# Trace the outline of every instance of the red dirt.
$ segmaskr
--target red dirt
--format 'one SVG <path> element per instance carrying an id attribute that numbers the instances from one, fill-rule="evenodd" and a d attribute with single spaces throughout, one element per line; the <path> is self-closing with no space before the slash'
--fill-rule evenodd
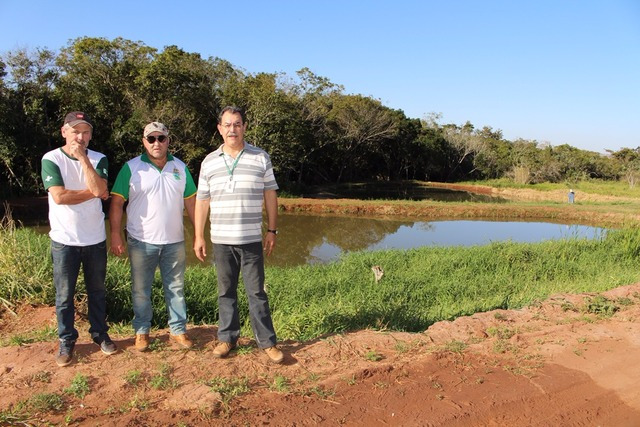
<path id="1" fill-rule="evenodd" d="M 557 426 L 597 425 L 628 426 L 640 424 L 640 370 L 636 367 L 640 356 L 640 283 L 604 293 L 609 299 L 628 298 L 610 319 L 575 310 L 585 304 L 585 298 L 594 295 L 557 295 L 540 304 L 521 310 L 498 310 L 435 324 L 423 333 L 364 331 L 330 336 L 309 342 L 286 342 L 281 344 L 287 355 L 284 366 L 273 365 L 248 342 L 228 359 L 217 360 L 210 357 L 216 334 L 215 326 L 191 326 L 190 331 L 198 344 L 193 351 L 178 350 L 169 343 L 166 329 L 152 334 L 161 345 L 147 354 L 134 351 L 131 337 L 114 337 L 121 351 L 106 357 L 89 341 L 83 320 L 74 364 L 60 369 L 53 363 L 57 345 L 55 341 L 0 347 L 0 409 L 7 413 L 37 393 L 58 393 L 64 396 L 65 407 L 60 413 L 31 410 L 28 422 L 88 425 L 355 425 L 504 426 L 508 425 Z M 53 307 L 21 307 L 17 316 L 5 311 L 0 324 L 2 342 L 56 325 Z M 216 378 L 247 382 L 249 391 L 232 399 L 215 392 L 206 383 Z M 63 393 L 78 372 L 88 377 L 91 391 L 82 399 Z M 151 386 L 163 365 L 170 366 L 172 386 L 163 390 Z M 126 377 L 137 370 L 142 376 L 138 385 L 127 384 Z M 273 383 L 282 379 L 287 385 L 278 390 Z"/>
<path id="2" fill-rule="evenodd" d="M 285 342 L 280 346 L 287 354 L 284 365 L 274 366 L 248 340 L 226 360 L 211 358 L 217 327 L 206 325 L 191 326 L 190 333 L 196 342 L 195 350 L 177 350 L 168 340 L 168 330 L 154 331 L 155 349 L 144 354 L 134 351 L 132 337 L 112 334 L 121 351 L 106 357 L 90 342 L 82 313 L 77 322 L 81 334 L 73 365 L 59 369 L 54 362 L 57 340 L 9 346 L 10 342 L 56 326 L 54 308 L 21 306 L 15 315 L 5 310 L 0 318 L 0 425 L 11 421 L 31 424 L 120 425 L 335 425 L 508 426 L 640 426 L 640 369 L 636 368 L 640 355 L 640 283 L 605 292 L 608 299 L 627 298 L 628 305 L 619 304 L 620 310 L 608 319 L 574 309 L 585 306 L 585 299 L 594 295 L 556 295 L 543 303 L 520 310 L 499 310 L 437 323 L 421 334 L 366 330 L 331 336 L 308 342 Z M 482 215 L 483 205 L 449 206 L 330 200 L 280 199 L 282 210 L 450 218 Z M 587 222 L 594 212 L 561 206 L 535 210 L 542 217 Z M 34 409 L 22 404 L 39 393 L 57 393 L 64 398 L 64 408 L 57 412 Z M 216 392 L 208 385 L 219 379 L 246 384 L 248 391 L 238 396 Z M 78 373 L 89 379 L 90 392 L 82 399 L 64 392 Z M 519 211 L 492 204 L 486 217 L 518 217 Z M 162 369 L 169 371 L 167 389 L 153 387 Z M 526 192 L 500 196 L 536 200 Z M 138 371 L 141 377 L 134 386 L 125 379 Z M 532 211 L 523 209 L 522 216 L 530 217 Z M 621 221 L 615 214 L 610 221 Z"/>

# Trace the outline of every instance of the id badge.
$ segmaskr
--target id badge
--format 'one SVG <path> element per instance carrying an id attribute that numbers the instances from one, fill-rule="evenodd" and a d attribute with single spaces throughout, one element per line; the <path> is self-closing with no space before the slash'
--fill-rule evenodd
<path id="1" fill-rule="evenodd" d="M 229 180 L 226 185 L 225 187 L 225 191 L 228 193 L 233 193 L 234 191 L 235 185 L 235 181 Z"/>

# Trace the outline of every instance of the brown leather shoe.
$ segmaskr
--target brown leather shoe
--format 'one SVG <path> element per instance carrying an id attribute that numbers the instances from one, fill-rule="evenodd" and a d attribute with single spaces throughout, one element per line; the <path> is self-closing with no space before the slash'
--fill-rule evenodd
<path id="1" fill-rule="evenodd" d="M 227 342 L 220 342 L 214 349 L 212 355 L 216 358 L 223 358 L 227 356 L 231 350 L 235 348 L 235 344 L 234 344 Z"/>
<path id="2" fill-rule="evenodd" d="M 282 363 L 284 359 L 284 355 L 282 351 L 280 350 L 275 346 L 274 346 L 264 349 L 264 350 L 267 355 L 272 363 L 278 364 Z"/>
<path id="3" fill-rule="evenodd" d="M 185 349 L 188 349 L 192 347 L 193 343 L 189 338 L 186 333 L 181 334 L 177 335 L 170 334 L 170 338 L 180 346 Z"/>
<path id="4" fill-rule="evenodd" d="M 135 341 L 135 349 L 138 351 L 142 352 L 146 351 L 149 347 L 149 334 L 136 334 Z"/>

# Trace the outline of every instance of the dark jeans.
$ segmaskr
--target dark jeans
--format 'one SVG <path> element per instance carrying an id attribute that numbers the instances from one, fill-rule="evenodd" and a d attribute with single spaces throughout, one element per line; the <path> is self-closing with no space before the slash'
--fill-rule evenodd
<path id="1" fill-rule="evenodd" d="M 267 295 L 264 289 L 264 264 L 262 242 L 257 242 L 243 245 L 233 245 L 213 244 L 214 261 L 217 269 L 219 318 L 218 339 L 225 342 L 236 343 L 240 335 L 240 324 L 237 303 L 237 289 L 240 271 L 241 272 L 248 299 L 251 325 L 258 347 L 263 348 L 273 347 L 276 343 L 276 336 L 272 322 Z"/>
<path id="2" fill-rule="evenodd" d="M 106 321 L 106 298 L 105 283 L 107 256 L 106 247 L 106 241 L 91 246 L 70 246 L 52 241 L 51 247 L 54 283 L 56 290 L 56 310 L 59 339 L 65 341 L 75 341 L 78 337 L 78 332 L 74 326 L 74 318 L 75 314 L 74 299 L 78 275 L 82 264 L 85 285 L 88 298 L 88 317 L 90 324 L 90 337 L 95 338 L 107 333 L 108 329 Z"/>

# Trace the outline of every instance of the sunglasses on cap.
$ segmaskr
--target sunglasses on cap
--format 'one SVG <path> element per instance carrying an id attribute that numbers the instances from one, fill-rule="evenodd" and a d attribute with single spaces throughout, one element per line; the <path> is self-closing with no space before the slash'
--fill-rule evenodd
<path id="1" fill-rule="evenodd" d="M 149 144 L 153 144 L 157 141 L 156 140 L 160 143 L 163 143 L 168 137 L 164 135 L 163 135 L 156 136 L 149 136 L 145 138 L 148 142 Z"/>

